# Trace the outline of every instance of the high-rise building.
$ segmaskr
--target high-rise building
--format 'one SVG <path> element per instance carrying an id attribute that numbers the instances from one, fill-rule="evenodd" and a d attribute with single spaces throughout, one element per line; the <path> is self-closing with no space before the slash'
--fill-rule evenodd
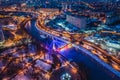
<path id="1" fill-rule="evenodd" d="M 77 16 L 75 15 L 67 14 L 66 21 L 70 23 L 79 28 L 85 28 L 87 23 L 86 20 L 87 22 L 87 18 L 83 16 Z"/>

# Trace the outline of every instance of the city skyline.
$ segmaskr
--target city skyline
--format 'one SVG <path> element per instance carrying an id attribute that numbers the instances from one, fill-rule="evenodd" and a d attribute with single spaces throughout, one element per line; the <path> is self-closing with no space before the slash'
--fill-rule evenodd
<path id="1" fill-rule="evenodd" d="M 0 80 L 120 80 L 120 4 L 119 0 L 0 0 Z"/>

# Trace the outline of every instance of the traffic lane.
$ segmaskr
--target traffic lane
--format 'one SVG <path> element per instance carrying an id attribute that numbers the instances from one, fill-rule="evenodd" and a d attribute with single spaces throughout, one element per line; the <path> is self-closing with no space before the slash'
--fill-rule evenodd
<path id="1" fill-rule="evenodd" d="M 88 72 L 89 72 L 88 76 L 89 80 L 112 80 L 115 78 L 112 79 L 112 76 L 115 76 L 110 74 L 111 73 L 106 73 L 109 72 L 104 69 L 101 69 L 101 67 L 97 65 L 97 67 L 95 61 L 91 61 L 93 60 L 91 59 L 86 59 L 85 61 L 85 58 L 89 58 L 90 57 L 86 57 L 84 53 L 84 55 L 80 55 L 81 52 L 78 52 L 79 50 L 76 52 L 78 53 L 74 52 L 74 50 L 71 52 L 75 55 L 71 55 L 71 57 L 69 53 L 68 57 L 69 55 L 70 57 L 67 58 L 73 59 L 76 63 L 81 63 L 88 67 Z M 36 29 L 32 29 L 32 32 L 32 33 L 35 34 L 34 37 L 37 36 L 35 37 L 39 38 L 41 37 L 36 37 L 38 36 L 34 33 L 33 32 L 37 32 L 36 28 L 34 27 L 31 27 Z M 36 24 L 34 23 L 36 22 L 32 22 L 33 24 L 32 25 Z M 116 79 L 114 80 L 118 80 L 120 79 Z M 94 74 L 98 73 L 97 74 L 97 75 Z M 39 31 L 38 34 L 39 36 Z M 94 62 L 94 64 L 92 63 Z"/>
<path id="2" fill-rule="evenodd" d="M 83 69 L 86 69 L 87 75 L 88 80 L 120 80 L 115 78 L 117 77 L 113 77 L 115 76 L 113 75 L 105 69 L 102 67 L 101 67 L 99 63 L 96 63 L 93 59 L 89 59 L 91 58 L 89 57 L 79 50 L 74 48 L 71 48 L 67 50 L 61 52 L 61 54 L 70 60 L 74 61 L 75 62 L 79 65 L 82 64 L 81 66 L 83 66 Z"/>

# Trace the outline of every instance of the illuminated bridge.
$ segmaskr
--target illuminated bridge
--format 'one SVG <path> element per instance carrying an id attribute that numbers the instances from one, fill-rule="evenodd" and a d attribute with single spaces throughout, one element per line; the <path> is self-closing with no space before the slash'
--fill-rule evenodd
<path id="1" fill-rule="evenodd" d="M 66 36 L 60 34 L 64 34 L 67 35 L 66 33 L 62 33 L 54 30 L 51 30 L 46 27 L 44 27 L 41 23 L 40 25 L 40 21 L 36 20 L 31 20 L 30 22 L 29 20 L 25 27 L 28 31 L 29 33 L 34 34 L 33 36 L 37 38 L 48 38 L 53 42 L 49 43 L 48 42 L 49 46 L 48 49 L 56 51 L 60 53 L 65 50 L 74 47 L 78 49 L 82 52 L 82 54 L 78 53 L 76 53 L 72 54 L 72 52 L 68 54 L 72 55 L 72 57 L 70 57 L 70 59 L 79 60 L 83 61 L 90 70 L 91 68 L 90 75 L 88 75 L 93 77 L 89 80 L 119 80 L 120 78 L 120 74 L 119 70 L 120 65 L 120 61 L 112 56 L 110 56 L 110 55 L 106 53 L 107 52 L 103 50 L 96 45 L 87 41 L 83 40 L 82 43 L 88 46 L 88 47 L 85 46 L 78 43 L 78 45 L 75 41 L 73 42 Z M 69 57 L 63 54 L 67 59 Z M 83 56 L 85 61 L 82 60 L 82 58 Z M 110 65 L 106 64 L 108 63 L 112 63 Z M 89 50 L 89 46 L 91 50 L 90 52 Z M 71 37 L 74 39 L 74 36 Z M 104 59 L 107 58 L 107 61 Z M 68 52 L 64 53 L 67 54 L 67 53 Z M 97 76 L 97 78 L 94 77 Z M 97 50 L 98 52 L 95 51 Z M 81 55 L 82 57 L 79 56 Z M 100 76 L 103 75 L 102 77 Z M 97 71 L 97 75 L 96 73 Z"/>
<path id="2" fill-rule="evenodd" d="M 48 28 L 43 26 L 38 20 L 32 20 L 28 22 L 25 27 L 28 31 L 29 33 L 34 34 L 33 37 L 40 38 L 40 37 L 43 38 L 48 38 L 53 42 L 49 43 L 49 47 L 48 48 L 52 50 L 56 51 L 60 53 L 63 51 L 66 51 L 64 50 L 69 49 L 73 47 L 78 48 L 81 53 L 82 54 L 78 53 L 75 53 L 75 50 L 70 52 L 69 53 L 70 54 L 66 55 L 64 54 L 67 54 L 67 52 L 63 54 L 67 59 L 68 57 L 68 55 L 72 55 L 70 58 L 70 59 L 74 59 L 74 61 L 79 62 L 79 60 L 84 63 L 85 63 L 86 66 L 91 70 L 90 73 L 89 77 L 94 76 L 89 80 L 120 80 L 120 60 L 119 60 L 114 57 L 109 55 L 106 51 L 102 49 L 98 46 L 85 40 L 82 40 L 82 42 L 83 46 L 82 44 L 81 46 L 80 41 L 78 41 L 79 43 L 76 43 L 77 40 L 74 41 L 74 42 L 70 40 L 71 39 L 67 37 L 72 35 L 60 32 L 53 30 L 48 29 Z M 3 41 L 4 37 L 0 37 Z M 35 13 L 34 15 L 36 16 L 39 15 Z M 74 40 L 74 38 L 76 37 L 72 36 L 73 40 Z M 2 30 L 1 29 L 1 34 L 3 34 Z M 14 13 L 14 11 L 9 12 L 12 13 Z M 29 13 L 28 14 L 30 13 L 26 11 L 25 13 Z M 18 10 L 18 13 L 20 13 L 23 11 L 19 12 Z M 63 35 L 61 34 L 66 34 L 64 35 Z M 97 78 L 94 77 L 98 76 L 97 77 Z M 67 35 L 68 36 L 64 36 L 66 35 Z"/>
<path id="3" fill-rule="evenodd" d="M 38 24 L 39 22 L 40 21 L 31 20 L 33 21 L 29 21 L 26 25 L 25 28 L 29 31 L 27 32 L 32 32 L 30 33 L 35 34 L 33 35 L 38 37 L 36 38 L 40 37 L 45 38 L 49 37 L 52 41 L 49 45 L 50 48 L 48 49 L 51 49 L 60 53 L 64 50 L 67 49 L 74 47 L 78 49 L 86 56 L 88 56 L 88 58 L 92 59 L 92 62 L 93 60 L 96 64 L 96 68 L 98 65 L 102 67 L 98 67 L 100 68 L 106 71 L 104 72 L 107 73 L 109 76 L 110 77 L 109 80 L 114 80 L 112 79 L 119 80 L 120 76 L 120 74 L 119 69 L 118 71 L 116 67 L 116 69 L 113 67 L 109 65 L 98 57 L 100 55 L 96 56 L 95 55 L 97 54 L 94 54 L 86 49 L 82 46 L 75 43 L 70 42 L 67 38 L 64 38 L 60 36 L 55 36 L 58 34 L 54 32 L 47 29 L 40 28 L 43 26 Z M 107 56 L 110 56 L 105 54 L 107 53 L 105 52 L 99 48 L 86 41 L 83 41 L 83 43 L 84 43 L 89 46 L 89 45 L 92 46 L 93 49 L 98 49 L 96 50 L 100 51 Z M 114 65 L 119 67 L 119 63 L 117 62 L 120 62 L 116 60 L 118 59 L 112 59 L 114 60 L 110 62 L 114 62 L 116 64 Z M 33 28 L 37 30 L 34 31 L 38 33 L 33 33 Z M 88 65 L 87 62 L 86 64 Z M 65 57 L 67 57 L 66 55 Z M 104 80 L 104 77 L 103 78 Z"/>

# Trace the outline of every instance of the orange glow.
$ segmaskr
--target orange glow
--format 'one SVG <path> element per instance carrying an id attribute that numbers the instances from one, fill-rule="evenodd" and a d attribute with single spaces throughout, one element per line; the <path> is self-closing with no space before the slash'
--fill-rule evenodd
<path id="1" fill-rule="evenodd" d="M 1 80 L 8 80 L 9 78 L 10 77 L 6 77 Z"/>
<path id="2" fill-rule="evenodd" d="M 48 79 L 50 78 L 50 74 L 48 72 L 46 75 L 45 73 L 45 78 Z"/>
<path id="3" fill-rule="evenodd" d="M 72 44 L 68 44 L 58 49 L 58 51 L 63 51 L 68 49 L 72 47 Z"/>
<path id="4" fill-rule="evenodd" d="M 66 63 L 66 64 L 70 64 L 67 60 Z"/>
<path id="5" fill-rule="evenodd" d="M 40 69 L 36 69 L 35 72 L 38 73 L 40 72 Z"/>
<path id="6" fill-rule="evenodd" d="M 35 55 L 32 53 L 29 54 L 31 57 Z"/>
<path id="7" fill-rule="evenodd" d="M 25 73 L 22 71 L 20 71 L 19 74 L 22 75 Z"/>
<path id="8" fill-rule="evenodd" d="M 72 72 L 75 73 L 77 73 L 77 69 L 76 68 L 72 68 Z"/>
<path id="9" fill-rule="evenodd" d="M 104 62 L 108 62 L 107 61 L 104 57 L 99 55 L 100 60 L 101 58 Z"/>
<path id="10" fill-rule="evenodd" d="M 114 68 L 119 71 L 120 71 L 120 67 L 118 65 L 112 64 L 113 68 Z"/>
<path id="11" fill-rule="evenodd" d="M 60 64 L 57 64 L 56 69 L 59 69 L 60 68 Z"/>
<path id="12" fill-rule="evenodd" d="M 1 71 L 5 69 L 5 67 L 4 65 L 1 69 Z"/>
<path id="13" fill-rule="evenodd" d="M 64 64 L 64 66 L 66 66 L 70 64 L 67 60 Z"/>
<path id="14" fill-rule="evenodd" d="M 25 63 L 27 64 L 24 66 L 28 67 L 32 64 L 28 63 Z"/>
<path id="15" fill-rule="evenodd" d="M 93 55 L 94 54 L 96 54 L 98 53 L 94 50 L 92 50 Z"/>
<path id="16" fill-rule="evenodd" d="M 48 63 L 52 63 L 52 61 L 48 60 L 45 61 Z"/>
<path id="17" fill-rule="evenodd" d="M 40 57 L 42 56 L 39 55 L 35 56 L 35 59 L 40 59 Z"/>

